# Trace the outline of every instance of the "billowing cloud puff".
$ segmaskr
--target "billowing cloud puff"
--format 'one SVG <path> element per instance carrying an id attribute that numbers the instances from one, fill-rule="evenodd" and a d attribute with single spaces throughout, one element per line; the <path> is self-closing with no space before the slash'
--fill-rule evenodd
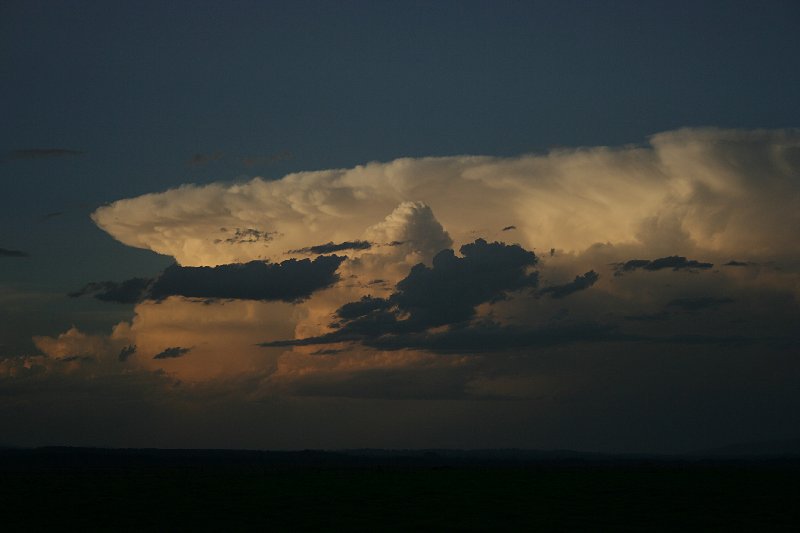
<path id="1" fill-rule="evenodd" d="M 504 158 L 467 156 L 397 160 L 342 169 L 293 173 L 273 182 L 258 178 L 239 184 L 188 185 L 168 191 L 115 202 L 97 209 L 92 217 L 99 226 L 125 244 L 173 256 L 182 265 L 214 265 L 258 259 L 278 260 L 287 252 L 323 242 L 346 242 L 363 236 L 372 241 L 414 237 L 414 225 L 404 224 L 415 211 L 424 214 L 423 202 L 434 211 L 456 246 L 474 240 L 476 234 L 495 239 L 498 228 L 516 227 L 512 237 L 525 247 L 580 252 L 595 243 L 642 244 L 653 257 L 709 251 L 728 258 L 781 258 L 797 244 L 794 229 L 800 225 L 798 166 L 800 162 L 800 133 L 796 130 L 760 130 L 682 129 L 651 136 L 648 146 L 604 147 L 555 150 L 546 154 Z M 220 228 L 257 228 L 273 237 L 266 241 L 229 243 Z M 440 250 L 447 239 L 442 235 L 430 242 L 428 253 Z"/>
<path id="2" fill-rule="evenodd" d="M 37 348 L 48 357 L 56 359 L 66 359 L 77 360 L 77 358 L 86 359 L 111 359 L 110 354 L 115 351 L 119 351 L 121 346 L 125 344 L 129 333 L 127 324 L 123 323 L 116 327 L 111 335 L 93 335 L 87 334 L 73 327 L 56 337 L 38 336 L 33 339 Z"/>
<path id="3" fill-rule="evenodd" d="M 433 259 L 431 268 L 421 263 L 413 267 L 407 277 L 398 282 L 394 293 L 386 299 L 367 296 L 358 301 L 348 303 L 339 308 L 335 314 L 340 323 L 334 324 L 338 329 L 333 333 L 314 338 L 263 343 L 263 346 L 285 346 L 374 339 L 382 336 L 413 333 L 441 326 L 449 326 L 468 321 L 474 316 L 476 307 L 483 303 L 495 302 L 506 298 L 507 293 L 538 286 L 538 273 L 529 271 L 537 262 L 535 254 L 515 245 L 491 243 L 479 238 L 473 243 L 462 246 L 460 250 L 464 257 L 457 257 L 452 250 L 442 250 Z"/>
<path id="4" fill-rule="evenodd" d="M 448 234 L 434 215 L 430 207 L 422 202 L 403 202 L 382 221 L 366 229 L 366 236 L 372 240 L 385 243 L 398 249 L 400 253 L 406 254 L 406 262 L 413 263 L 418 261 L 429 262 L 436 253 L 451 246 L 453 242 Z"/>

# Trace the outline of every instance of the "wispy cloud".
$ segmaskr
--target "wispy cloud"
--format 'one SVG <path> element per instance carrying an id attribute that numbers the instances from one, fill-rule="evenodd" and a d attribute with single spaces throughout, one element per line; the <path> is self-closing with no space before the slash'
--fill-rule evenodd
<path id="1" fill-rule="evenodd" d="M 137 346 L 133 344 L 122 347 L 118 355 L 119 361 L 124 362 L 128 360 L 131 356 L 135 354 L 137 350 Z"/>
<path id="2" fill-rule="evenodd" d="M 283 161 L 289 160 L 293 158 L 293 154 L 287 150 L 273 154 L 264 156 L 257 155 L 253 156 L 248 156 L 240 158 L 240 162 L 246 167 L 264 166 L 274 164 Z"/>
<path id="3" fill-rule="evenodd" d="M 64 215 L 66 213 L 63 211 L 57 211 L 53 212 L 47 213 L 39 217 L 39 222 L 43 222 L 51 219 L 59 217 Z"/>
<path id="4" fill-rule="evenodd" d="M 546 294 L 557 299 L 566 297 L 576 292 L 588 289 L 599 279 L 599 275 L 593 270 L 582 275 L 576 276 L 574 280 L 565 284 L 549 286 L 540 290 L 538 294 Z"/>
<path id="5" fill-rule="evenodd" d="M 209 154 L 199 153 L 194 154 L 187 162 L 187 165 L 194 167 L 198 167 L 207 165 L 212 162 L 217 161 L 223 158 L 224 156 L 223 152 L 217 151 Z"/>
<path id="6" fill-rule="evenodd" d="M 152 358 L 158 360 L 163 359 L 170 359 L 182 357 L 191 351 L 191 348 L 175 347 L 169 347 L 160 352 Z"/>
<path id="7" fill-rule="evenodd" d="M 635 259 L 624 262 L 615 264 L 616 275 L 637 270 L 654 271 L 665 269 L 670 269 L 674 271 L 683 270 L 706 270 L 714 267 L 713 263 L 704 262 L 688 259 L 682 256 L 669 256 L 651 260 L 647 260 Z"/>
<path id="8" fill-rule="evenodd" d="M 128 304 L 140 302 L 144 297 L 153 281 L 152 279 L 144 278 L 133 278 L 122 282 L 105 281 L 103 282 L 93 282 L 89 283 L 79 290 L 69 293 L 68 296 L 75 298 L 87 295 L 93 295 L 97 300 Z"/>
<path id="9" fill-rule="evenodd" d="M 20 258 L 29 257 L 29 254 L 23 251 L 10 249 L 0 248 L 0 257 L 11 257 Z"/>
<path id="10" fill-rule="evenodd" d="M 29 149 L 25 149 L 13 150 L 8 152 L 7 158 L 11 160 L 38 159 L 42 159 L 79 156 L 86 154 L 86 152 L 77 150 L 58 148 L 31 148 Z"/>
<path id="11" fill-rule="evenodd" d="M 324 244 L 310 246 L 295 250 L 292 250 L 288 253 L 301 254 L 323 254 L 332 253 L 340 251 L 353 250 L 367 250 L 372 247 L 372 243 L 368 241 L 357 240 L 338 243 L 329 242 Z"/>

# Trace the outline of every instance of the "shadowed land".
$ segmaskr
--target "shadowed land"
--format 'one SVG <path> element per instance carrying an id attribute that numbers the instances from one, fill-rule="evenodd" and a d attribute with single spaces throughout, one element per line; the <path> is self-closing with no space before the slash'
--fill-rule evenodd
<path id="1" fill-rule="evenodd" d="M 201 450 L 39 448 L 0 451 L 0 499 L 6 530 L 48 529 L 70 525 L 85 530 L 221 530 L 261 528 L 283 531 L 308 530 L 515 530 L 537 528 L 548 530 L 641 530 L 730 529 L 793 530 L 800 521 L 800 456 L 629 456 L 586 454 L 566 451 L 538 452 L 511 450 L 464 451 L 444 450 L 412 451 L 377 450 L 276 452 Z"/>

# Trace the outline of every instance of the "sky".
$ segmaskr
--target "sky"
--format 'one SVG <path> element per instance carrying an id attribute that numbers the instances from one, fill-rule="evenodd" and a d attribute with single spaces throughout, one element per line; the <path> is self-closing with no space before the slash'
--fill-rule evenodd
<path id="1" fill-rule="evenodd" d="M 800 245 L 800 100 L 800 6 L 795 2 L 302 2 L 49 2 L 8 0 L 0 5 L 0 116 L 0 417 L 0 445 L 293 449 L 322 448 L 518 448 L 621 452 L 678 452 L 747 441 L 794 438 L 800 425 Z"/>

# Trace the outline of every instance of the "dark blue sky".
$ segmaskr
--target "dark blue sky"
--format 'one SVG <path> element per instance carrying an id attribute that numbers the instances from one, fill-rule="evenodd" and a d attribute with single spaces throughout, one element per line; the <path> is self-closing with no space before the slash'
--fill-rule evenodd
<path id="1" fill-rule="evenodd" d="M 3 3 L 3 68 L 11 83 L 4 84 L 4 148 L 66 147 L 88 151 L 81 181 L 63 180 L 52 189 L 92 191 L 89 202 L 111 200 L 192 180 L 233 179 L 238 173 L 280 175 L 287 170 L 337 167 L 397 157 L 469 153 L 514 154 L 557 146 L 640 143 L 647 134 L 683 126 L 760 127 L 795 126 L 800 108 L 796 100 L 799 9 L 795 2 L 517 2 L 323 3 L 203 2 L 179 3 L 27 2 Z M 292 152 L 292 161 L 257 169 L 187 169 L 184 162 L 196 152 L 246 156 Z M 20 164 L 3 170 L 19 175 L 27 170 Z M 61 193 L 46 208 L 60 208 Z"/>

